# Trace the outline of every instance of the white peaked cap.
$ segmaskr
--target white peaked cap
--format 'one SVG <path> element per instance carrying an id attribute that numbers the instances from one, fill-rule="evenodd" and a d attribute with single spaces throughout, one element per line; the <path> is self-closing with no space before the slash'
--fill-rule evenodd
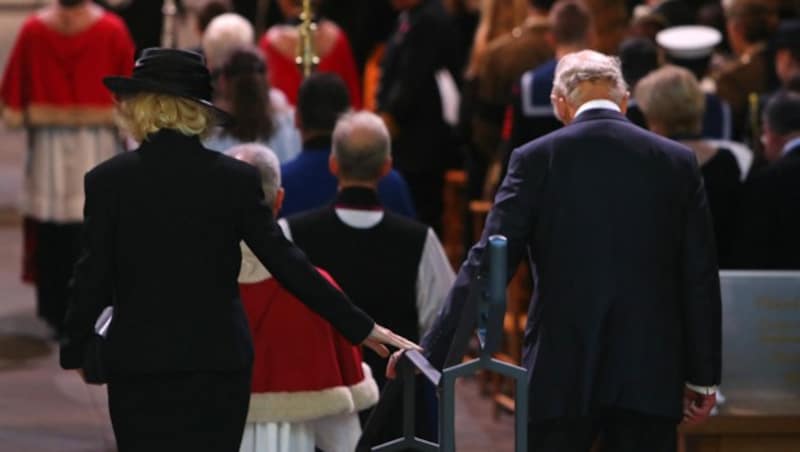
<path id="1" fill-rule="evenodd" d="M 697 59 L 706 57 L 710 55 L 715 47 L 722 41 L 722 34 L 717 30 L 708 26 L 692 25 L 671 27 L 659 32 L 656 36 L 656 42 L 663 48 L 664 48 L 670 57 L 681 59 Z"/>

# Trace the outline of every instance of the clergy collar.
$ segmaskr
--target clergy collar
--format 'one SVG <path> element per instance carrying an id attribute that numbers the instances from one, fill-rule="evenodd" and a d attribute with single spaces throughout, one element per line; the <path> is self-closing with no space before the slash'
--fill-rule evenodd
<path id="1" fill-rule="evenodd" d="M 376 191 L 372 189 L 363 187 L 347 187 L 339 191 L 335 204 L 335 212 L 340 221 L 349 226 L 358 229 L 368 229 L 374 227 L 381 222 L 384 216 L 384 212 Z"/>
<path id="2" fill-rule="evenodd" d="M 597 99 L 586 102 L 580 106 L 576 112 L 575 117 L 577 117 L 587 110 L 596 109 L 612 110 L 617 112 L 621 112 L 620 108 L 617 104 L 610 100 L 606 99 Z"/>

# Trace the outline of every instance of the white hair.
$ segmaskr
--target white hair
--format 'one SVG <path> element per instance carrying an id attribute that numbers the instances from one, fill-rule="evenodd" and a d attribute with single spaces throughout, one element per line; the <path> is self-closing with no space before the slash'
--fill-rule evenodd
<path id="1" fill-rule="evenodd" d="M 278 192 L 281 187 L 281 177 L 280 164 L 279 160 L 273 151 L 268 147 L 255 143 L 245 143 L 233 147 L 227 150 L 226 154 L 240 160 L 250 164 L 257 168 L 261 177 L 262 186 L 267 204 L 271 207 L 274 203 Z"/>
<path id="2" fill-rule="evenodd" d="M 340 170 L 340 177 L 350 180 L 371 182 L 376 180 L 380 175 L 380 170 L 391 154 L 391 141 L 389 132 L 383 120 L 376 114 L 366 111 L 344 114 L 337 122 L 332 137 L 332 151 L 339 164 Z"/>
<path id="3" fill-rule="evenodd" d="M 585 81 L 607 81 L 610 85 L 609 96 L 611 100 L 618 103 L 622 101 L 627 93 L 628 87 L 622 75 L 620 59 L 590 50 L 583 50 L 576 52 L 570 53 L 562 57 L 557 64 L 551 97 L 553 101 L 560 97 L 564 97 L 570 104 L 576 107 L 581 105 L 584 101 L 580 88 L 580 84 Z"/>
<path id="4" fill-rule="evenodd" d="M 204 52 L 208 67 L 213 70 L 221 67 L 231 52 L 238 48 L 252 46 L 254 43 L 254 38 L 255 34 L 252 26 L 249 21 L 240 15 L 233 13 L 225 13 L 216 17 L 210 22 L 205 31 L 202 38 L 202 47 Z"/>

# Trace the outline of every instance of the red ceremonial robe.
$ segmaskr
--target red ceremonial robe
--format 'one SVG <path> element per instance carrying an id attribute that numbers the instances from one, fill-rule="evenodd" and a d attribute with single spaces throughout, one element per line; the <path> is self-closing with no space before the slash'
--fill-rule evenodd
<path id="1" fill-rule="evenodd" d="M 324 320 L 296 299 L 272 277 L 252 283 L 240 283 L 240 293 L 249 322 L 255 350 L 252 381 L 252 392 L 248 422 L 301 422 L 337 414 L 357 412 L 375 404 L 378 397 L 378 389 L 366 366 L 362 367 L 361 348 L 352 345 Z M 336 284 L 328 274 L 319 270 L 331 283 Z"/>
<path id="2" fill-rule="evenodd" d="M 6 124 L 10 126 L 48 126 L 52 125 L 73 126 L 113 124 L 113 97 L 101 82 L 105 76 L 114 75 L 129 76 L 132 72 L 135 48 L 126 27 L 120 18 L 109 12 L 104 12 L 102 16 L 86 29 L 73 35 L 65 35 L 49 27 L 35 14 L 29 17 L 23 25 L 8 61 L 0 90 L 0 108 Z"/>
<path id="3" fill-rule="evenodd" d="M 362 109 L 362 95 L 359 77 L 349 41 L 345 33 L 340 31 L 332 48 L 329 53 L 321 57 L 319 64 L 316 68 L 315 72 L 335 73 L 343 80 L 348 89 L 351 103 L 354 109 Z M 274 88 L 279 89 L 284 93 L 291 104 L 296 106 L 299 89 L 303 78 L 294 59 L 286 56 L 273 46 L 269 39 L 269 31 L 260 40 L 259 45 L 267 62 L 269 83 Z"/>

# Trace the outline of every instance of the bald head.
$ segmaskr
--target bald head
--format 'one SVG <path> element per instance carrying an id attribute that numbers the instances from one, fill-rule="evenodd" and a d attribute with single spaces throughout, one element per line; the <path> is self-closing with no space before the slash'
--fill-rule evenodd
<path id="1" fill-rule="evenodd" d="M 343 182 L 365 183 L 370 184 L 375 183 L 385 175 L 391 163 L 390 137 L 388 130 L 380 117 L 370 112 L 364 111 L 346 114 L 339 119 L 333 133 L 333 142 L 332 159 L 336 159 L 337 177 Z"/>

